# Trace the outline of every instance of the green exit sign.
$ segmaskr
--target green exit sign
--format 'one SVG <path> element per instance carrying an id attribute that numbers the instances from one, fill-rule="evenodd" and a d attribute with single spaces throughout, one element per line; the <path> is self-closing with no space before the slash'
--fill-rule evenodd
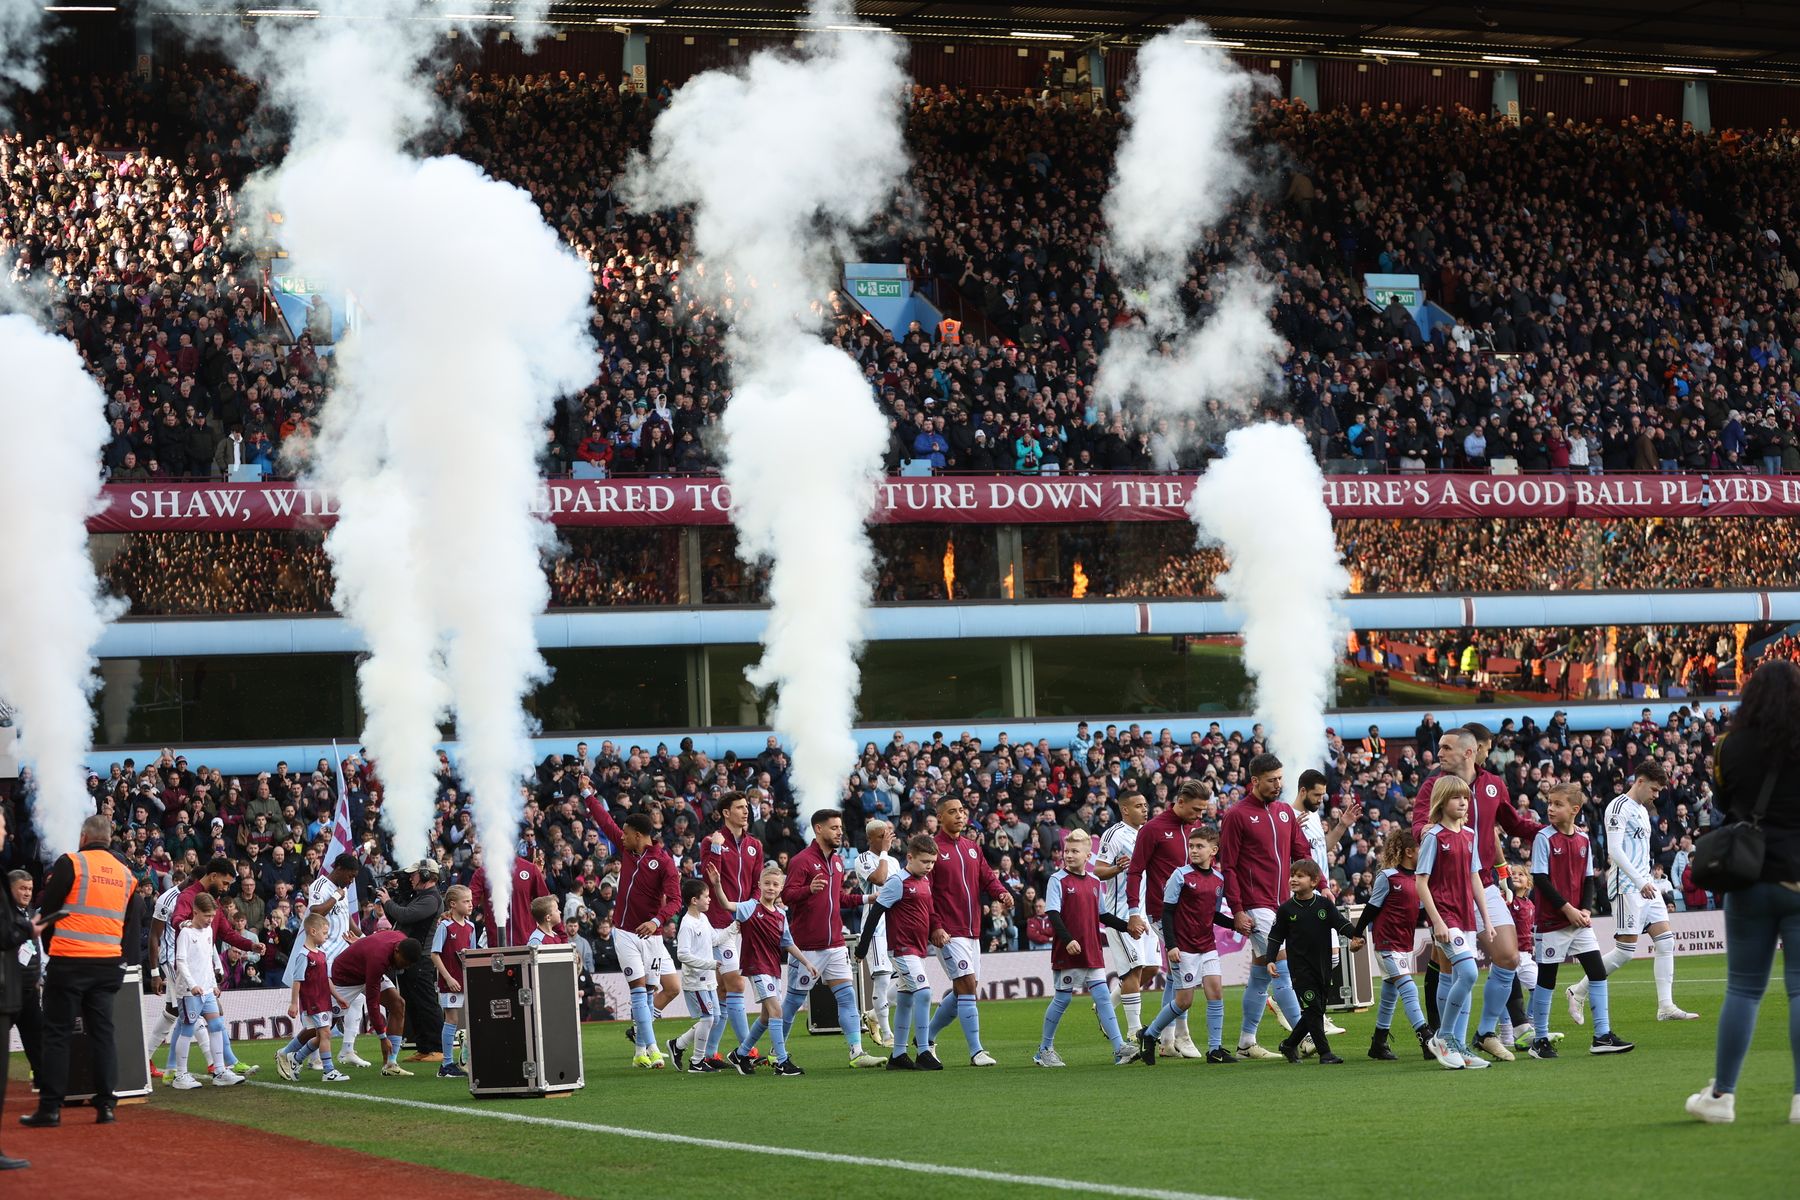
<path id="1" fill-rule="evenodd" d="M 904 284 L 901 280 L 862 279 L 853 281 L 854 295 L 861 298 L 902 298 Z"/>

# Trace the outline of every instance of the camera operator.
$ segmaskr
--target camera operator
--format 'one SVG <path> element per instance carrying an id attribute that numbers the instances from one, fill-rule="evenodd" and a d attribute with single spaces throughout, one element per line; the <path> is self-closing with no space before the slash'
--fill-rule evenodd
<path id="1" fill-rule="evenodd" d="M 440 868 L 434 860 L 426 857 L 389 880 L 388 886 L 377 889 L 376 898 L 391 925 L 426 947 L 431 945 L 442 910 L 442 897 L 438 887 Z M 396 980 L 405 1003 L 407 1034 L 415 1048 L 405 1061 L 424 1063 L 442 1063 L 441 1039 L 442 1013 L 437 1000 L 435 970 L 429 957 L 423 955 Z"/>

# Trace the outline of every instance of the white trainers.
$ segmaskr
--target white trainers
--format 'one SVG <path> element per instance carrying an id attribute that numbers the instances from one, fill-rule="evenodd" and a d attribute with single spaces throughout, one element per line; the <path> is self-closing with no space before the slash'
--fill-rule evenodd
<path id="1" fill-rule="evenodd" d="M 1281 1059 L 1282 1055 L 1265 1047 L 1254 1041 L 1240 1042 L 1235 1052 L 1240 1059 L 1260 1060 Z"/>
<path id="2" fill-rule="evenodd" d="M 346 1051 L 338 1056 L 338 1062 L 344 1065 L 360 1068 L 368 1068 L 375 1065 L 351 1051 Z"/>
<path id="3" fill-rule="evenodd" d="M 216 1087 L 226 1087 L 238 1085 L 244 1082 L 244 1078 L 230 1069 L 228 1068 L 213 1073 L 212 1083 Z"/>
<path id="4" fill-rule="evenodd" d="M 1688 1097 L 1685 1107 L 1689 1114 L 1706 1123 L 1717 1124 L 1732 1123 L 1735 1119 L 1735 1095 L 1730 1093 L 1722 1095 L 1716 1094 L 1713 1087 L 1714 1080 L 1709 1080 L 1708 1084 L 1699 1092 Z M 1800 1115 L 1800 1098 L 1796 1098 L 1795 1113 Z"/>
<path id="5" fill-rule="evenodd" d="M 1584 979 L 1581 983 L 1570 985 L 1565 988 L 1565 995 L 1570 1016 L 1573 1022 L 1578 1025 L 1586 1024 L 1585 1004 L 1587 993 Z"/>
<path id="6" fill-rule="evenodd" d="M 1324 1020 L 1324 1031 L 1327 1036 L 1337 1036 L 1346 1034 L 1347 1030 L 1339 1026 L 1327 1016 Z"/>
<path id="7" fill-rule="evenodd" d="M 1683 1010 L 1674 1004 L 1659 1008 L 1657 1014 L 1657 1021 L 1684 1021 L 1698 1019 L 1699 1014 Z"/>
<path id="8" fill-rule="evenodd" d="M 1193 1041 L 1190 1035 L 1184 1031 L 1177 1035 L 1174 1044 L 1174 1054 L 1180 1058 L 1189 1059 L 1204 1059 L 1205 1053 Z"/>
<path id="9" fill-rule="evenodd" d="M 328 1083 L 338 1083 L 351 1081 L 351 1077 L 343 1072 L 334 1069 L 322 1075 L 322 1081 Z"/>
<path id="10" fill-rule="evenodd" d="M 194 1090 L 203 1086 L 199 1080 L 192 1074 L 184 1071 L 176 1073 L 171 1077 L 170 1086 L 176 1090 Z"/>
<path id="11" fill-rule="evenodd" d="M 1041 1049 L 1035 1053 L 1032 1060 L 1034 1065 L 1045 1068 L 1064 1068 L 1066 1064 L 1057 1053 L 1053 1047 L 1048 1049 Z"/>
<path id="12" fill-rule="evenodd" d="M 983 1050 L 971 1057 L 971 1065 L 977 1067 L 989 1067 L 998 1065 L 996 1061 L 987 1051 Z"/>
<path id="13" fill-rule="evenodd" d="M 1466 1065 L 1465 1061 L 1452 1045 L 1440 1036 L 1434 1036 L 1427 1041 L 1427 1049 L 1440 1063 L 1444 1068 L 1454 1070 L 1463 1069 Z"/>
<path id="14" fill-rule="evenodd" d="M 1285 1031 L 1292 1032 L 1292 1025 L 1271 995 L 1266 1001 L 1266 1010 L 1274 1015 L 1276 1020 Z"/>
<path id="15" fill-rule="evenodd" d="M 1459 1044 L 1454 1047 L 1455 1051 L 1463 1061 L 1463 1066 L 1467 1069 L 1485 1069 L 1490 1068 L 1492 1064 L 1464 1046 Z"/>
<path id="16" fill-rule="evenodd" d="M 298 1081 L 300 1074 L 300 1067 L 295 1055 L 279 1050 L 274 1058 L 278 1072 L 282 1078 L 291 1082 Z"/>
<path id="17" fill-rule="evenodd" d="M 1161 1055 L 1169 1057 L 1181 1057 L 1175 1043 L 1179 1032 L 1177 1025 L 1172 1025 L 1159 1037 L 1158 1050 Z"/>
<path id="18" fill-rule="evenodd" d="M 1515 1060 L 1515 1056 L 1496 1032 L 1485 1035 L 1479 1039 L 1478 1048 L 1497 1060 L 1510 1062 Z"/>

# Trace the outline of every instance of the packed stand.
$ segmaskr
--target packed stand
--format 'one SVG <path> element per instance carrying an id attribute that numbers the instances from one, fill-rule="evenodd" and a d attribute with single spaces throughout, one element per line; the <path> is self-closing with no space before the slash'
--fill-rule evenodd
<path id="1" fill-rule="evenodd" d="M 1227 732 L 1215 721 L 1184 728 L 1082 724 L 1068 743 L 944 736 L 867 743 L 846 780 L 843 799 L 849 846 L 864 847 L 866 821 L 887 820 L 899 836 L 935 831 L 937 801 L 959 796 L 970 809 L 972 835 L 990 864 L 1020 899 L 1011 913 L 992 912 L 984 938 L 988 949 L 1037 949 L 1045 922 L 1034 922 L 1063 837 L 1079 827 L 1097 836 L 1117 819 L 1120 795 L 1140 792 L 1158 813 L 1188 777 L 1203 779 L 1213 790 L 1203 820 L 1211 824 L 1246 791 L 1248 760 L 1263 748 L 1261 726 Z M 193 874 L 215 855 L 232 859 L 238 878 L 224 904 L 235 926 L 267 948 L 260 957 L 229 951 L 228 977 L 235 987 L 277 987 L 303 918 L 306 887 L 331 862 L 328 848 L 339 780 L 330 760 L 234 778 L 168 750 L 144 763 L 126 757 L 88 780 L 88 791 L 116 823 L 123 852 L 148 894 Z M 588 817 L 587 799 L 604 802 L 615 817 L 644 811 L 684 874 L 696 872 L 695 847 L 716 828 L 715 805 L 729 791 L 751 796 L 750 830 L 782 865 L 806 846 L 810 834 L 796 815 L 785 750 L 773 738 L 759 755 L 713 759 L 684 738 L 679 747 L 577 742 L 570 754 L 548 756 L 525 791 L 520 853 L 540 869 L 588 973 L 613 969 L 609 919 L 617 895 L 614 850 Z M 1560 710 L 1547 723 L 1502 721 L 1488 765 L 1503 776 L 1520 806 L 1543 816 L 1543 796 L 1554 782 L 1573 781 L 1584 787 L 1588 829 L 1640 760 L 1654 756 L 1671 775 L 1652 830 L 1654 872 L 1676 884 L 1681 907 L 1707 907 L 1711 898 L 1686 884 L 1693 839 L 1716 821 L 1709 764 L 1724 712 L 1683 704 L 1658 723 L 1649 707 L 1626 729 L 1576 733 Z M 1406 819 L 1442 731 L 1428 714 L 1410 742 L 1332 732 L 1324 818 L 1329 825 L 1352 804 L 1358 808 L 1327 869 L 1343 900 L 1366 900 L 1386 834 Z M 388 832 L 380 826 L 381 782 L 368 761 L 352 754 L 344 763 L 354 851 L 365 860 L 360 921 L 366 932 L 385 927 L 388 918 L 375 893 L 397 866 Z M 468 803 L 451 758 L 440 753 L 439 796 L 429 843 L 443 883 L 468 883 L 481 862 Z M 28 770 L 4 797 L 15 838 L 0 866 L 41 870 L 24 805 L 32 786 Z M 1506 851 L 1520 864 L 1529 849 L 1514 839 Z"/>
<path id="2" fill-rule="evenodd" d="M 1284 189 L 1248 203 L 1210 239 L 1182 294 L 1191 312 L 1205 313 L 1214 269 L 1255 257 L 1278 281 L 1273 317 L 1292 346 L 1278 418 L 1302 421 L 1323 458 L 1391 469 L 1482 468 L 1504 456 L 1528 470 L 1800 470 L 1792 363 L 1797 265 L 1790 177 L 1800 146 L 1772 134 L 1725 138 L 1684 133 L 1675 120 L 1604 126 L 1527 119 L 1517 127 L 1464 110 L 1405 113 L 1382 105 L 1317 114 L 1279 99 L 1256 106 L 1252 139 L 1289 162 Z M 18 101 L 15 125 L 0 138 L 0 243 L 15 253 L 14 275 L 52 284 L 60 324 L 104 379 L 115 429 L 105 460 L 117 478 L 209 476 L 243 460 L 280 465 L 283 442 L 311 428 L 330 369 L 305 336 L 290 345 L 226 232 L 238 223 L 234 189 L 275 143 L 254 137 L 255 88 L 226 72 L 162 64 L 151 82 L 69 75 Z M 865 253 L 908 265 L 918 284 L 966 326 L 955 343 L 921 329 L 892 338 L 836 293 L 817 301 L 821 326 L 860 363 L 891 424 L 887 464 L 1030 473 L 1202 466 L 1229 421 L 1214 411 L 1174 428 L 1100 410 L 1090 395 L 1097 358 L 1127 307 L 1097 252 L 1108 161 L 1123 118 L 1113 108 L 918 89 L 909 113 L 910 186 Z M 719 305 L 697 298 L 685 214 L 630 212 L 614 188 L 628 152 L 644 146 L 660 101 L 620 92 L 604 73 L 504 78 L 454 67 L 439 86 L 461 123 L 440 145 L 531 191 L 551 224 L 592 270 L 601 376 L 559 406 L 548 467 L 657 475 L 714 468 L 716 422 L 730 392 Z M 1362 273 L 1412 272 L 1458 321 L 1425 338 L 1401 312 L 1360 303 Z"/>

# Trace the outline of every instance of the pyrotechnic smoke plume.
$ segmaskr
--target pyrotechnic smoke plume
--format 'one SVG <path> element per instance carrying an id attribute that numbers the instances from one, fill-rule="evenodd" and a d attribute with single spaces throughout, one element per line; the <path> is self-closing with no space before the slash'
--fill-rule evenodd
<path id="1" fill-rule="evenodd" d="M 40 50 L 45 32 L 43 6 L 40 0 L 0 0 L 0 115 L 6 111 L 5 104 L 8 92 L 15 88 L 34 90 L 41 85 Z"/>
<path id="2" fill-rule="evenodd" d="M 1199 414 L 1212 399 L 1239 413 L 1249 410 L 1271 382 L 1283 342 L 1266 317 L 1272 285 L 1247 263 L 1229 269 L 1211 279 L 1212 305 L 1203 322 L 1191 320 L 1179 299 L 1197 248 L 1258 182 L 1246 150 L 1250 105 L 1262 85 L 1218 48 L 1194 43 L 1209 36 L 1205 26 L 1190 22 L 1161 34 L 1139 50 L 1126 111 L 1127 125 L 1116 154 L 1114 182 L 1104 202 L 1109 264 L 1141 310 L 1142 321 L 1112 333 L 1096 378 L 1096 395 L 1116 408 L 1128 405 L 1154 418 Z M 1159 468 L 1172 467 L 1175 446 L 1158 438 Z"/>
<path id="3" fill-rule="evenodd" d="M 905 76 L 898 59 L 905 43 L 882 33 L 827 30 L 855 21 L 847 9 L 821 2 L 813 7 L 804 50 L 759 53 L 740 70 L 708 72 L 686 83 L 656 124 L 649 156 L 634 163 L 626 187 L 639 206 L 692 205 L 695 244 L 712 280 L 735 278 L 738 306 L 728 341 L 735 385 L 725 417 L 724 473 L 732 492 L 741 556 L 769 563 L 772 605 L 762 660 L 748 675 L 756 686 L 777 688 L 773 725 L 793 749 L 792 777 L 803 814 L 836 805 L 856 751 L 852 732 L 873 554 L 866 530 L 886 439 L 886 425 L 856 364 L 819 339 L 819 317 L 807 307 L 826 292 L 849 233 L 882 214 L 908 166 L 902 133 Z"/>
<path id="4" fill-rule="evenodd" d="M 1226 438 L 1226 456 L 1213 462 L 1192 493 L 1188 511 L 1204 535 L 1223 546 L 1231 568 L 1217 580 L 1219 592 L 1243 613 L 1244 663 L 1254 682 L 1254 710 L 1266 724 L 1268 748 L 1286 764 L 1286 794 L 1292 798 L 1300 770 L 1322 763 L 1326 748 L 1324 712 L 1330 700 L 1343 627 L 1335 603 L 1350 581 L 1340 561 L 1329 512 L 1322 499 L 1323 475 L 1302 433 L 1293 426 L 1264 423 L 1232 431 Z"/>
<path id="5" fill-rule="evenodd" d="M 47 856 L 77 849 L 80 823 L 94 810 L 84 786 L 84 756 L 90 747 L 94 716 L 89 699 L 97 685 L 93 650 L 107 623 L 123 610 L 123 603 L 102 597 L 88 551 L 85 519 L 99 507 L 99 455 L 108 435 L 102 392 L 88 374 L 76 347 L 23 314 L 0 315 L 0 359 L 7 377 L 0 389 L 0 514 L 0 651 L 0 692 L 17 710 L 19 758 L 32 766 L 37 788 L 31 809 Z"/>
<path id="6" fill-rule="evenodd" d="M 336 0 L 317 21 L 262 21 L 244 61 L 294 123 L 291 153 L 263 186 L 262 200 L 282 214 L 282 239 L 303 270 L 354 296 L 361 320 L 341 347 L 338 384 L 324 411 L 310 469 L 341 506 L 328 546 L 338 578 L 338 603 L 364 630 L 371 654 L 358 671 L 369 745 L 386 789 L 384 806 L 401 865 L 425 855 L 432 817 L 437 723 L 447 707 L 456 717 L 461 775 L 470 793 L 497 917 L 507 912 L 521 803 L 519 788 L 534 758 L 523 695 L 547 676 L 533 627 L 549 598 L 539 556 L 552 534 L 533 514 L 544 428 L 556 396 L 590 382 L 597 366 L 586 331 L 592 278 L 546 224 L 528 194 L 455 157 L 419 159 L 402 147 L 440 117 L 426 69 L 447 28 L 430 0 Z"/>

